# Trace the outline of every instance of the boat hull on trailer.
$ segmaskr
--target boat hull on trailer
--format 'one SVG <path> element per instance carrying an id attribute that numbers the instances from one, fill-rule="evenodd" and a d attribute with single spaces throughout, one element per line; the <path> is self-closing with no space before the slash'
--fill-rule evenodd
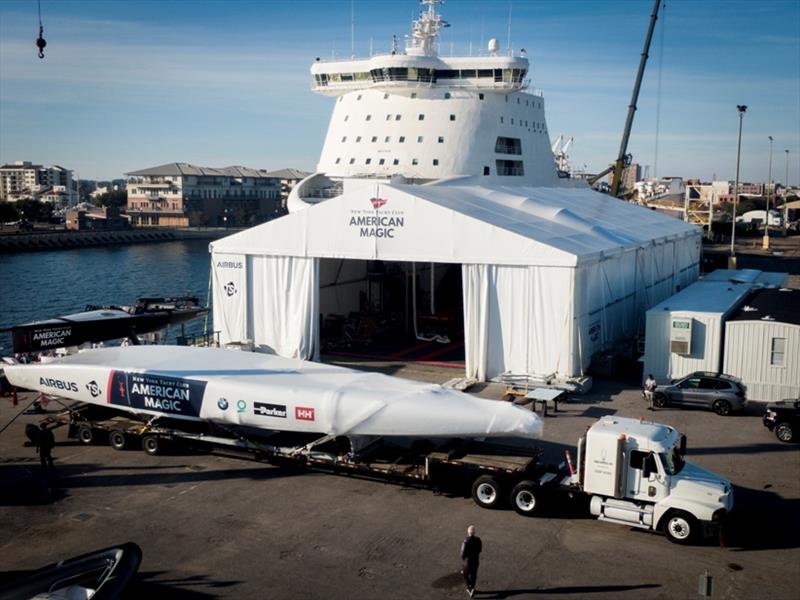
<path id="1" fill-rule="evenodd" d="M 134 346 L 91 350 L 45 364 L 6 366 L 6 375 L 13 385 L 88 403 L 106 406 L 137 414 L 213 422 L 272 430 L 295 431 L 340 436 L 463 437 L 467 438 L 500 437 L 538 438 L 542 431 L 542 421 L 532 411 L 508 403 L 483 399 L 439 386 L 329 365 L 263 354 L 220 349 L 173 346 Z"/>

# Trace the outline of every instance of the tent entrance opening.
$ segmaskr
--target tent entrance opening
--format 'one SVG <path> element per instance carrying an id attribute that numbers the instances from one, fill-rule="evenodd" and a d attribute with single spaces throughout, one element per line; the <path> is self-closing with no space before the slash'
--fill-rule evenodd
<path id="1" fill-rule="evenodd" d="M 426 362 L 464 368 L 464 332 L 461 264 L 355 260 L 345 259 L 320 259 L 320 289 L 321 349 L 323 354 L 413 362 Z"/>

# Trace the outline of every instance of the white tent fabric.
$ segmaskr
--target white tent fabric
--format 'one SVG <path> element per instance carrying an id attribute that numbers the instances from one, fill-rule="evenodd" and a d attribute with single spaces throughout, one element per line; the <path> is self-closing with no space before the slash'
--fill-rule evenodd
<path id="1" fill-rule="evenodd" d="M 315 358 L 319 352 L 318 312 L 319 264 L 299 261 L 325 258 L 448 263 L 462 264 L 466 366 L 468 375 L 483 380 L 503 373 L 572 376 L 581 374 L 595 352 L 608 348 L 616 340 L 642 331 L 645 310 L 698 278 L 701 230 L 686 223 L 584 188 L 487 187 L 454 182 L 420 186 L 370 182 L 345 189 L 345 194 L 210 244 L 213 257 L 248 255 L 248 334 L 264 350 L 301 358 Z M 237 313 L 223 315 L 214 307 L 215 328 L 224 329 L 239 323 Z M 215 300 L 226 297 L 217 290 L 223 279 L 214 276 Z M 229 331 L 221 339 L 234 337 Z"/>
<path id="2" fill-rule="evenodd" d="M 245 343 L 248 339 L 247 314 L 247 305 L 248 291 L 246 287 L 247 276 L 246 271 L 247 258 L 245 254 L 219 254 L 212 257 L 213 306 L 212 313 L 216 331 L 220 331 L 220 343 L 224 345 Z"/>

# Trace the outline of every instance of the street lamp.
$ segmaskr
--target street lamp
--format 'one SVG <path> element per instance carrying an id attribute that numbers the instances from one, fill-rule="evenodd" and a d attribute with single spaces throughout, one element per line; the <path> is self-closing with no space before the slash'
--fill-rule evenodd
<path id="1" fill-rule="evenodd" d="M 786 158 L 785 171 L 784 187 L 783 202 L 784 209 L 783 224 L 784 234 L 785 236 L 788 223 L 788 199 L 789 181 L 788 177 L 789 159 L 789 150 L 786 148 L 785 153 Z"/>
<path id="2" fill-rule="evenodd" d="M 731 257 L 735 257 L 735 239 L 736 215 L 739 193 L 739 179 L 740 165 L 741 139 L 743 116 L 747 109 L 747 105 L 737 105 L 737 109 L 739 116 L 738 141 L 737 154 L 736 173 L 734 191 L 734 200 L 732 224 L 731 247 L 730 251 Z M 735 260 L 733 265 L 735 268 Z"/>
<path id="3" fill-rule="evenodd" d="M 769 249 L 769 212 L 770 204 L 771 174 L 772 163 L 773 143 L 773 138 L 770 134 L 768 137 L 770 144 L 769 164 L 767 188 L 764 226 L 765 226 L 763 241 L 763 249 Z"/>

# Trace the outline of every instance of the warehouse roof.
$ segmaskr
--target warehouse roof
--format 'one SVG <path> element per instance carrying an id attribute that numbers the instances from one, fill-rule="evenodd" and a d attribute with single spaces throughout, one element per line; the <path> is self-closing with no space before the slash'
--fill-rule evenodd
<path id="1" fill-rule="evenodd" d="M 731 318 L 732 321 L 773 321 L 800 325 L 800 290 L 783 288 L 781 289 L 767 289 L 757 290 L 753 294 Z"/>

